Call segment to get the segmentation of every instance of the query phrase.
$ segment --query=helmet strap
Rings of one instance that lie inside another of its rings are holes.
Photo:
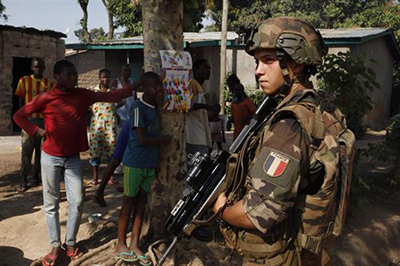
[[[276,53],[282,73],[284,79],[284,83],[281,88],[278,94],[282,95],[285,97],[289,94],[290,90],[291,87],[294,82],[294,79],[290,79],[289,75],[289,71],[288,71],[286,62],[284,58],[285,53],[284,52],[283,50],[278,49]]]

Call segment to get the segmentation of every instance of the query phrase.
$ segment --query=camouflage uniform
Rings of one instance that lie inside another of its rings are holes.
[[[246,49],[247,53],[253,55],[257,49],[275,49],[285,81],[280,92],[285,96],[270,119],[265,126],[263,131],[257,136],[258,140],[256,146],[248,147],[249,151],[256,149],[254,158],[250,158],[250,162],[247,173],[246,191],[243,197],[243,206],[247,217],[258,230],[250,230],[227,227],[221,229],[227,241],[227,244],[244,256],[243,265],[277,265],[296,266],[302,263],[302,247],[298,240],[299,231],[302,227],[302,214],[307,194],[317,193],[324,179],[325,171],[323,164],[311,157],[312,153],[309,147],[318,148],[319,143],[314,143],[309,130],[324,138],[320,129],[325,127],[321,120],[316,126],[314,119],[316,110],[316,92],[306,88],[295,79],[290,80],[285,60],[285,53],[291,57],[296,63],[305,65],[304,73],[307,77],[316,72],[316,65],[322,64],[322,57],[326,54],[327,49],[319,32],[315,30],[309,22],[289,17],[267,19],[260,27],[257,33],[253,36]],[[291,89],[291,93],[287,96],[283,89]],[[312,92],[304,94],[306,90]]]
[[[247,190],[243,198],[244,210],[248,218],[258,230],[245,230],[228,228],[223,230],[223,234],[228,235],[231,241],[228,245],[238,250],[244,257],[244,265],[299,265],[300,255],[296,240],[301,223],[301,215],[305,199],[305,193],[316,179],[307,178],[310,160],[308,152],[308,143],[302,128],[295,116],[280,111],[281,107],[292,104],[292,101],[302,95],[303,86],[300,85],[277,107],[277,111],[265,126],[263,131],[259,133],[260,137],[257,146],[255,155],[248,172],[246,188]],[[318,176],[318,172],[324,170],[320,167],[314,176]]]

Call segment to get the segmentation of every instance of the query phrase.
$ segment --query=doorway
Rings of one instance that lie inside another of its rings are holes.
[[[17,88],[20,78],[24,76],[33,74],[32,70],[31,69],[31,64],[32,58],[13,57],[12,79],[13,96],[12,101],[12,115],[23,106],[23,101],[20,97],[15,95],[15,92]],[[13,119],[12,118],[13,128],[13,133],[21,131],[20,127],[15,123]]]

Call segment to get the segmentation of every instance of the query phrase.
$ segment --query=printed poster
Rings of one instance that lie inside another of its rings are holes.
[[[188,112],[190,106],[191,96],[189,85],[192,78],[192,61],[190,53],[182,51],[166,50],[162,50],[160,51],[162,66],[162,70],[163,86],[166,91],[163,107],[166,110],[170,112]]]

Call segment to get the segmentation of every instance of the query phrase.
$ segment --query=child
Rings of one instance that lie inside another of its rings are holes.
[[[134,103],[132,107],[133,112],[131,117],[130,126],[131,130],[127,147],[123,157],[124,171],[124,189],[123,204],[120,212],[118,228],[118,241],[115,252],[117,258],[127,262],[131,262],[139,260],[141,265],[151,265],[151,261],[138,247],[138,243],[140,235],[147,198],[154,176],[155,169],[158,164],[158,145],[163,144],[167,144],[171,140],[171,136],[160,136],[159,127],[159,115],[155,106],[158,101],[162,99],[163,93],[161,78],[156,74],[152,72],[147,72],[142,77],[142,85],[144,92],[142,98]],[[133,207],[133,224],[129,249],[126,243],[126,232]]]
[[[212,145],[211,150],[212,150],[214,146],[214,142],[216,144],[218,149],[222,151],[222,143],[225,142],[225,133],[224,135],[225,129],[225,123],[222,114],[221,116],[219,115],[221,108],[222,107],[218,104],[213,105],[214,109],[214,110],[210,112],[209,113],[209,120],[211,135]]]
[[[92,175],[93,179],[92,184],[97,186],[98,182],[98,170],[101,163],[101,157],[109,159],[114,151],[117,132],[116,128],[117,122],[116,112],[114,103],[98,102],[91,107],[92,111],[92,115],[90,129],[90,136],[89,140],[90,146],[90,155],[91,159],[89,161],[92,167]],[[113,90],[110,86],[110,71],[107,69],[101,69],[99,72],[100,83],[93,88],[93,91],[109,92]]]
[[[42,259],[42,265],[54,265],[61,251],[60,228],[59,214],[60,184],[61,175],[65,177],[65,186],[68,204],[68,214],[66,238],[66,249],[67,255],[72,260],[79,258],[82,254],[76,246],[76,236],[79,228],[83,207],[83,198],[84,192],[81,162],[79,153],[88,150],[86,124],[87,108],[95,102],[116,102],[131,95],[133,89],[137,88],[139,83],[124,89],[107,93],[103,92],[94,92],[86,89],[76,88],[78,76],[75,66],[67,60],[60,60],[55,65],[53,71],[57,86],[52,90],[41,94],[14,114],[14,121],[31,136],[37,134],[45,138],[42,148],[41,165],[44,206],[50,242],[53,250]],[[40,128],[27,119],[33,113],[43,113],[45,129]]]
[[[121,164],[124,153],[128,142],[130,130],[130,125],[128,122],[123,128],[118,137],[115,150],[111,160],[104,172],[101,182],[98,188],[93,197],[93,200],[102,207],[106,207],[106,203],[104,199],[104,192],[107,185],[117,167]]]

